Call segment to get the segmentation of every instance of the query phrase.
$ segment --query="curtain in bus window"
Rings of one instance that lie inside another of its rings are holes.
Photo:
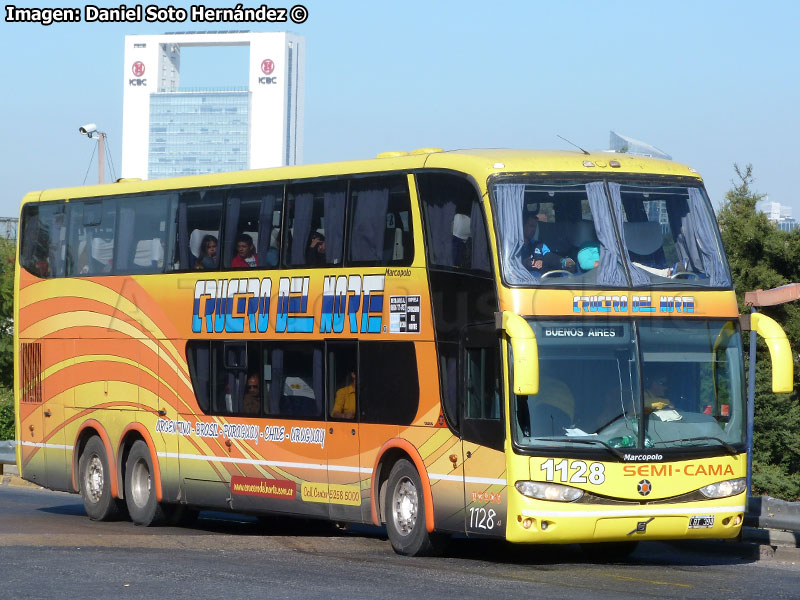
[[[65,274],[65,258],[67,227],[65,206],[53,206],[52,220],[50,221],[49,234],[49,241],[50,277],[63,277]]]
[[[69,244],[67,260],[68,275],[94,275],[110,273],[113,263],[114,238],[116,215],[116,199],[107,199],[100,202],[77,202],[71,205],[69,222]]]
[[[689,207],[688,198],[676,198],[666,203],[666,210],[670,231],[676,232],[674,243],[679,262],[693,272],[703,272],[702,263],[698,250],[697,244],[693,243],[695,239],[694,225],[689,216]]]
[[[715,233],[710,220],[702,192],[697,187],[688,187],[690,211],[693,216],[690,220],[695,224],[694,233],[694,241],[690,239],[689,248],[693,241],[696,245],[701,257],[704,272],[710,277],[710,286],[715,287],[729,287],[731,283],[723,262],[717,251],[718,245],[715,238]]]
[[[171,196],[165,195],[120,200],[120,218],[114,264],[115,272],[155,273],[162,271],[164,256],[164,247],[166,235],[166,212],[171,203]]]
[[[190,342],[191,346],[187,348],[187,356],[189,364],[190,374],[196,399],[199,407],[205,412],[209,412],[210,368],[210,352],[208,342]]]
[[[323,391],[324,381],[323,376],[324,358],[322,348],[318,346],[314,348],[313,359],[313,384],[316,401],[317,416],[322,415],[323,405]]]
[[[621,187],[619,183],[612,182],[608,184],[611,194],[611,201],[613,212],[621,239],[623,248],[627,248],[623,223],[623,207],[620,191]],[[635,286],[645,286],[650,284],[650,277],[645,271],[634,265],[630,259],[627,251],[623,251],[621,259],[626,264],[631,276],[631,283]],[[588,184],[587,189],[593,184]],[[613,248],[617,248],[616,243]],[[596,185],[602,186],[602,183]],[[593,211],[594,213],[594,206],[592,206]],[[616,283],[611,285],[617,285]]]
[[[310,238],[313,210],[314,198],[312,193],[302,193],[295,196],[293,220],[292,223],[292,238],[290,256],[291,264],[297,266],[306,264],[305,257],[306,251]]]
[[[132,247],[134,242],[134,227],[136,216],[136,210],[131,206],[120,206],[120,225],[118,231],[116,261],[116,271],[123,271],[129,270],[131,266]]]
[[[188,241],[190,234],[188,227],[187,202],[181,201],[178,208],[178,247],[179,265],[176,266],[181,269],[188,269],[190,266],[189,249],[190,250]]]
[[[274,207],[277,200],[276,194],[268,193],[263,196],[261,202],[259,216],[258,241],[257,254],[259,258],[259,265],[271,267],[278,265],[278,257],[276,254],[276,249],[271,249],[270,241],[272,236]]]
[[[455,203],[444,201],[440,198],[436,198],[426,204],[426,215],[428,220],[429,232],[428,238],[430,259],[433,265],[446,266],[454,266],[452,234],[452,226],[456,211]]]
[[[36,263],[41,259],[39,245],[40,232],[45,233],[45,227],[41,222],[43,215],[39,214],[39,206],[26,206],[23,213],[22,227],[20,229],[21,240],[22,240],[20,253],[22,266],[33,274],[41,277],[45,276],[42,271]]]
[[[498,212],[497,216],[501,232],[502,253],[504,258],[504,269],[507,280],[511,283],[531,283],[537,281],[536,275],[526,269],[521,259],[524,247],[523,221],[522,221],[525,184],[501,184],[494,187]]]
[[[227,208],[225,225],[224,248],[225,266],[230,266],[233,258],[236,253],[236,239],[238,234],[240,206],[241,206],[241,198],[237,195],[231,195],[227,201]]]
[[[342,249],[344,222],[345,206],[345,199],[346,195],[344,191],[326,191],[323,196],[325,223],[326,249],[325,262],[328,264],[341,264],[342,260]]]
[[[280,403],[284,382],[283,355],[283,351],[279,348],[272,348],[271,353],[272,377],[271,382],[269,404],[269,414],[280,414]]]
[[[384,240],[386,232],[386,215],[388,208],[389,190],[386,186],[378,189],[358,191],[355,197],[353,208],[352,228],[350,242],[350,259],[355,262],[383,262]]]
[[[471,269],[490,272],[490,258],[483,215],[479,202],[473,202],[472,206],[470,220],[472,245],[471,260]]]

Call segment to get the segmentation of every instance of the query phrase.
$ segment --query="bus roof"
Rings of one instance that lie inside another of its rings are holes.
[[[471,175],[479,181],[485,181],[488,176],[509,173],[529,173],[533,174],[567,172],[646,174],[665,176],[686,176],[701,179],[696,171],[689,166],[676,162],[634,155],[605,152],[594,152],[587,154],[577,151],[494,149],[466,149],[460,150],[423,152],[391,157],[219,173],[148,180],[123,180],[117,183],[52,189],[27,193],[22,203],[44,200],[58,200],[133,193],[271,181],[290,181],[317,177],[428,169],[445,169],[462,171]],[[611,166],[615,161],[619,166]]]

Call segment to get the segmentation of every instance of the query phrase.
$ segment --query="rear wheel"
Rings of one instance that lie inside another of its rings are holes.
[[[388,479],[386,517],[387,532],[393,548],[398,554],[412,556],[436,555],[442,551],[446,540],[441,534],[429,533],[426,528],[426,509],[420,477],[415,467],[407,460],[401,459],[393,466]]]
[[[99,437],[93,436],[88,440],[80,457],[79,466],[80,490],[86,512],[90,519],[100,521],[111,520],[118,517],[120,513],[118,502],[111,494],[111,474],[109,468],[109,464],[104,445]]]
[[[160,505],[156,499],[152,460],[149,450],[145,442],[138,439],[133,445],[128,455],[125,473],[125,499],[131,519],[135,524],[146,526],[161,524],[164,520],[164,514]]]

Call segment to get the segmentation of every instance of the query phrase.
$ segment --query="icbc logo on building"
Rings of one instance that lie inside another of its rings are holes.
[[[140,61],[135,61],[132,66],[132,73],[136,77],[129,79],[129,86],[146,86],[146,78],[142,78],[145,72],[145,67],[144,63]]]
[[[264,59],[261,64],[261,70],[264,76],[258,78],[258,84],[275,84],[277,79],[278,78],[269,76],[274,72],[275,68],[275,64],[273,60],[269,59]]]

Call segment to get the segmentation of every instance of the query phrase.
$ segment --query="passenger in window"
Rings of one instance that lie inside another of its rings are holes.
[[[666,374],[659,370],[645,375],[645,388],[644,395],[645,413],[649,413],[660,410],[675,408],[667,397],[668,385],[668,379]]]
[[[48,278],[50,273],[49,261],[43,250],[39,248],[35,253],[33,260],[31,271],[36,275],[42,278]]]
[[[314,232],[311,237],[310,243],[306,253],[306,265],[322,265],[326,263],[326,242],[325,237],[322,233]]]
[[[237,253],[233,258],[231,262],[231,267],[257,267],[258,263],[258,257],[255,251],[255,247],[251,236],[247,234],[243,233],[236,237],[236,247]]]
[[[287,375],[284,379],[283,396],[280,402],[279,409],[282,414],[302,416],[315,416],[319,413],[316,401],[316,395],[314,391],[312,378],[307,375]]]
[[[577,254],[578,264],[581,270],[585,272],[594,269],[599,265],[600,257],[600,247],[598,242],[587,242],[582,245]]]
[[[535,404],[530,418],[532,435],[564,435],[566,429],[574,427],[575,409],[575,399],[568,385],[559,378],[543,375],[540,380],[539,394],[533,397]]]
[[[218,241],[215,236],[208,234],[202,238],[198,259],[195,262],[195,269],[217,269],[218,245]]]
[[[346,419],[351,419],[355,418],[356,400],[355,383],[356,379],[356,375],[355,371],[351,371],[347,376],[344,386],[338,389],[335,396],[334,406],[330,417]]]
[[[246,390],[243,399],[243,411],[245,415],[259,415],[261,411],[261,396],[260,379],[258,373],[251,373],[248,377],[246,383]]]
[[[529,271],[541,273],[557,270],[575,270],[575,262],[572,258],[562,257],[551,250],[538,236],[539,231],[538,224],[539,220],[535,214],[530,213],[524,218],[523,227],[524,244],[522,252],[522,260],[524,265]]]

